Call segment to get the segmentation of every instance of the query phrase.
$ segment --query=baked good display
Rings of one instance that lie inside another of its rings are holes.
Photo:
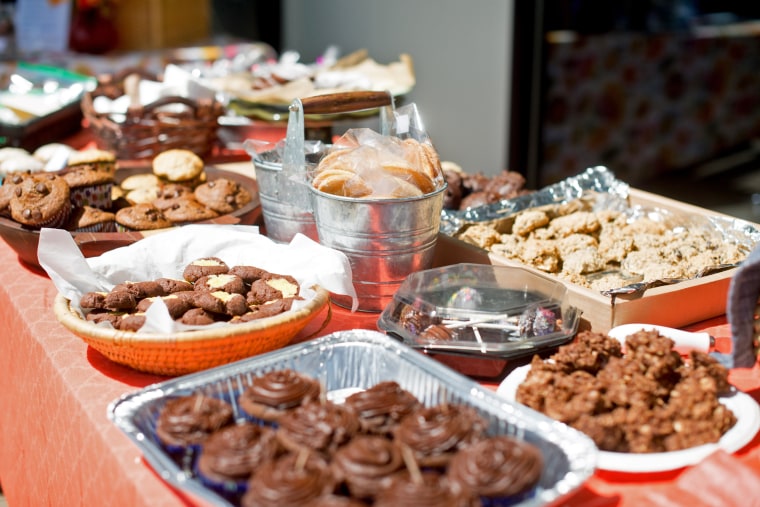
[[[228,273],[230,267],[221,259],[214,257],[205,257],[190,262],[183,270],[183,279],[163,278],[152,280],[128,281],[116,285],[108,291],[93,291],[82,294],[79,305],[85,314],[86,320],[94,322],[110,322],[114,328],[126,331],[138,331],[145,321],[145,313],[152,304],[159,300],[165,305],[171,318],[188,325],[207,325],[219,322],[240,323],[280,314],[290,310],[293,300],[299,297],[300,286],[293,277],[275,274],[253,266],[235,266],[237,272],[255,272],[276,282],[286,280],[292,289],[288,293],[287,301],[275,300],[254,304],[249,303],[251,287],[240,276]]]
[[[667,216],[662,219],[652,218],[647,212],[630,213],[620,209],[595,209],[596,199],[594,195],[564,203],[528,208],[496,221],[471,224],[455,234],[457,238],[485,249],[506,259],[535,268],[573,284],[599,291],[614,289],[634,283],[645,283],[666,279],[689,279],[699,276],[705,269],[740,263],[749,254],[746,245],[732,241],[727,241],[718,229],[692,225],[688,217]]]
[[[482,505],[506,505],[520,501],[533,495],[541,476],[544,464],[542,454],[538,448],[531,444],[505,435],[499,435],[486,438],[464,449],[453,457],[447,469],[447,476],[454,486],[480,499]]]
[[[8,204],[12,218],[24,226],[34,229],[39,229],[43,227],[50,227],[54,228],[63,226],[69,218],[71,210],[69,187],[61,177],[51,173],[34,173],[12,178],[13,192]]]
[[[352,137],[350,132],[342,145],[336,146],[320,160],[312,176],[311,185],[319,191],[340,196],[358,198],[389,199],[416,197],[428,194],[443,187],[445,183],[441,170],[441,165],[435,148],[427,141],[421,142],[411,138],[403,140],[393,137],[383,137],[381,143],[362,143]]]
[[[555,419],[565,423],[587,434],[601,450],[625,453],[646,453],[675,451],[718,441],[736,422],[736,416],[717,399],[730,391],[726,368],[706,353],[694,349],[685,360],[673,348],[673,341],[653,330],[636,332],[625,339],[624,353],[616,339],[600,333],[582,331],[573,343],[562,347],[546,361],[534,356],[526,379],[517,387],[516,400]]]
[[[393,380],[378,381],[347,396],[325,392],[317,377],[285,367],[258,372],[246,387],[238,385],[231,391],[234,422],[228,422],[207,434],[201,428],[196,439],[183,438],[179,444],[199,441],[185,469],[203,484],[236,505],[289,505],[322,506],[417,505],[446,506],[507,505],[526,498],[533,493],[542,474],[544,459],[539,448],[514,436],[486,434],[485,417],[470,405],[440,402],[427,406]],[[361,428],[354,403],[347,403],[351,397],[363,392],[371,393],[363,401],[371,399],[381,408],[388,430],[383,432]],[[186,416],[190,427],[199,428],[198,417],[192,409],[205,394],[198,393],[182,397],[178,408],[165,404],[159,417],[173,414],[176,421]],[[435,450],[426,454],[448,455],[432,466],[423,459],[420,442]],[[400,433],[418,431],[422,432],[415,442]],[[400,406],[404,415],[391,416],[392,406]],[[399,403],[387,403],[388,399],[403,400]],[[418,408],[410,412],[407,408],[413,405]]]

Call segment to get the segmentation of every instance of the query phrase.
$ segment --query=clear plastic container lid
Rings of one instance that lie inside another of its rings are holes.
[[[470,355],[483,355],[504,358],[524,356],[557,346],[571,340],[577,332],[581,312],[567,302],[567,290],[563,283],[519,267],[464,263],[412,273],[407,277],[379,318],[378,327],[413,347],[437,352]]]

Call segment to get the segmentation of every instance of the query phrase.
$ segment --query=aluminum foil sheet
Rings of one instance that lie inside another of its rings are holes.
[[[148,462],[162,478],[174,486],[214,505],[230,505],[227,501],[202,485],[192,474],[179,468],[156,440],[155,427],[159,412],[169,398],[199,392],[229,401],[238,416],[237,397],[251,382],[254,377],[271,370],[290,368],[319,379],[326,388],[328,399],[342,400],[350,393],[365,389],[385,380],[394,380],[429,406],[446,401],[467,404],[477,409],[489,422],[489,434],[508,434],[527,441],[539,447],[543,454],[544,468],[535,496],[514,505],[535,506],[555,502],[576,490],[594,473],[598,457],[598,451],[592,440],[580,432],[517,403],[509,401],[438,362],[379,332],[366,330],[355,330],[341,332],[238,362],[163,382],[123,396],[109,405],[107,417],[139,447]]]
[[[626,213],[631,220],[643,216],[664,223],[671,229],[703,230],[725,242],[738,245],[748,255],[760,241],[760,231],[755,224],[736,218],[716,215],[680,214],[664,209],[632,205],[628,201],[630,186],[616,178],[611,170],[603,166],[589,168],[582,173],[532,193],[488,205],[461,211],[443,209],[440,232],[455,237],[468,225],[499,220],[526,209],[547,205],[562,204],[591,195],[595,197],[594,210],[614,209]],[[677,283],[685,280],[680,278],[668,278],[643,282],[635,281],[626,286],[603,291],[604,296],[632,298],[640,297],[650,288]],[[698,273],[697,278],[737,267],[738,263],[707,266]]]

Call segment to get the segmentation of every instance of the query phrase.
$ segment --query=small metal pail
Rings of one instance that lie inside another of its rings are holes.
[[[446,188],[445,184],[441,189],[419,197],[395,199],[369,199],[342,197],[322,192],[311,186],[312,202],[320,243],[345,253],[351,263],[353,283],[357,293],[359,311],[380,312],[391,302],[399,286],[410,273],[432,267],[432,261],[440,224],[443,199]],[[340,306],[351,308],[352,301],[350,297],[332,294],[331,299]]]
[[[305,142],[305,115],[328,115],[361,111],[379,108],[382,134],[388,135],[393,117],[393,98],[389,92],[355,91],[321,95],[295,100],[290,104],[284,152],[280,156],[275,149],[259,153],[255,142],[248,140],[243,143],[253,160],[267,236],[278,242],[290,242],[295,234],[301,233],[319,242],[309,191]]]
[[[258,159],[254,160],[254,165],[265,228],[267,236],[276,242],[287,243],[298,233],[303,234],[316,241],[318,240],[315,218],[310,208],[294,205],[294,198],[300,190],[292,187],[297,184],[290,180],[290,176],[282,171],[282,164],[267,160],[268,153],[264,153]]]

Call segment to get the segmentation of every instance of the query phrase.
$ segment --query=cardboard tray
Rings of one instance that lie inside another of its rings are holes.
[[[649,289],[638,299],[625,299],[618,295],[614,300],[593,290],[563,281],[568,288],[568,302],[582,311],[579,330],[589,329],[605,333],[613,327],[628,323],[643,323],[675,327],[680,327],[725,314],[729,283],[737,268],[671,285]],[[443,265],[464,262],[489,263],[496,265],[517,266],[546,275],[542,271],[502,257],[473,245],[440,233],[436,250],[436,265]],[[730,217],[726,215],[637,189],[630,189],[630,204],[664,209],[683,214]]]

